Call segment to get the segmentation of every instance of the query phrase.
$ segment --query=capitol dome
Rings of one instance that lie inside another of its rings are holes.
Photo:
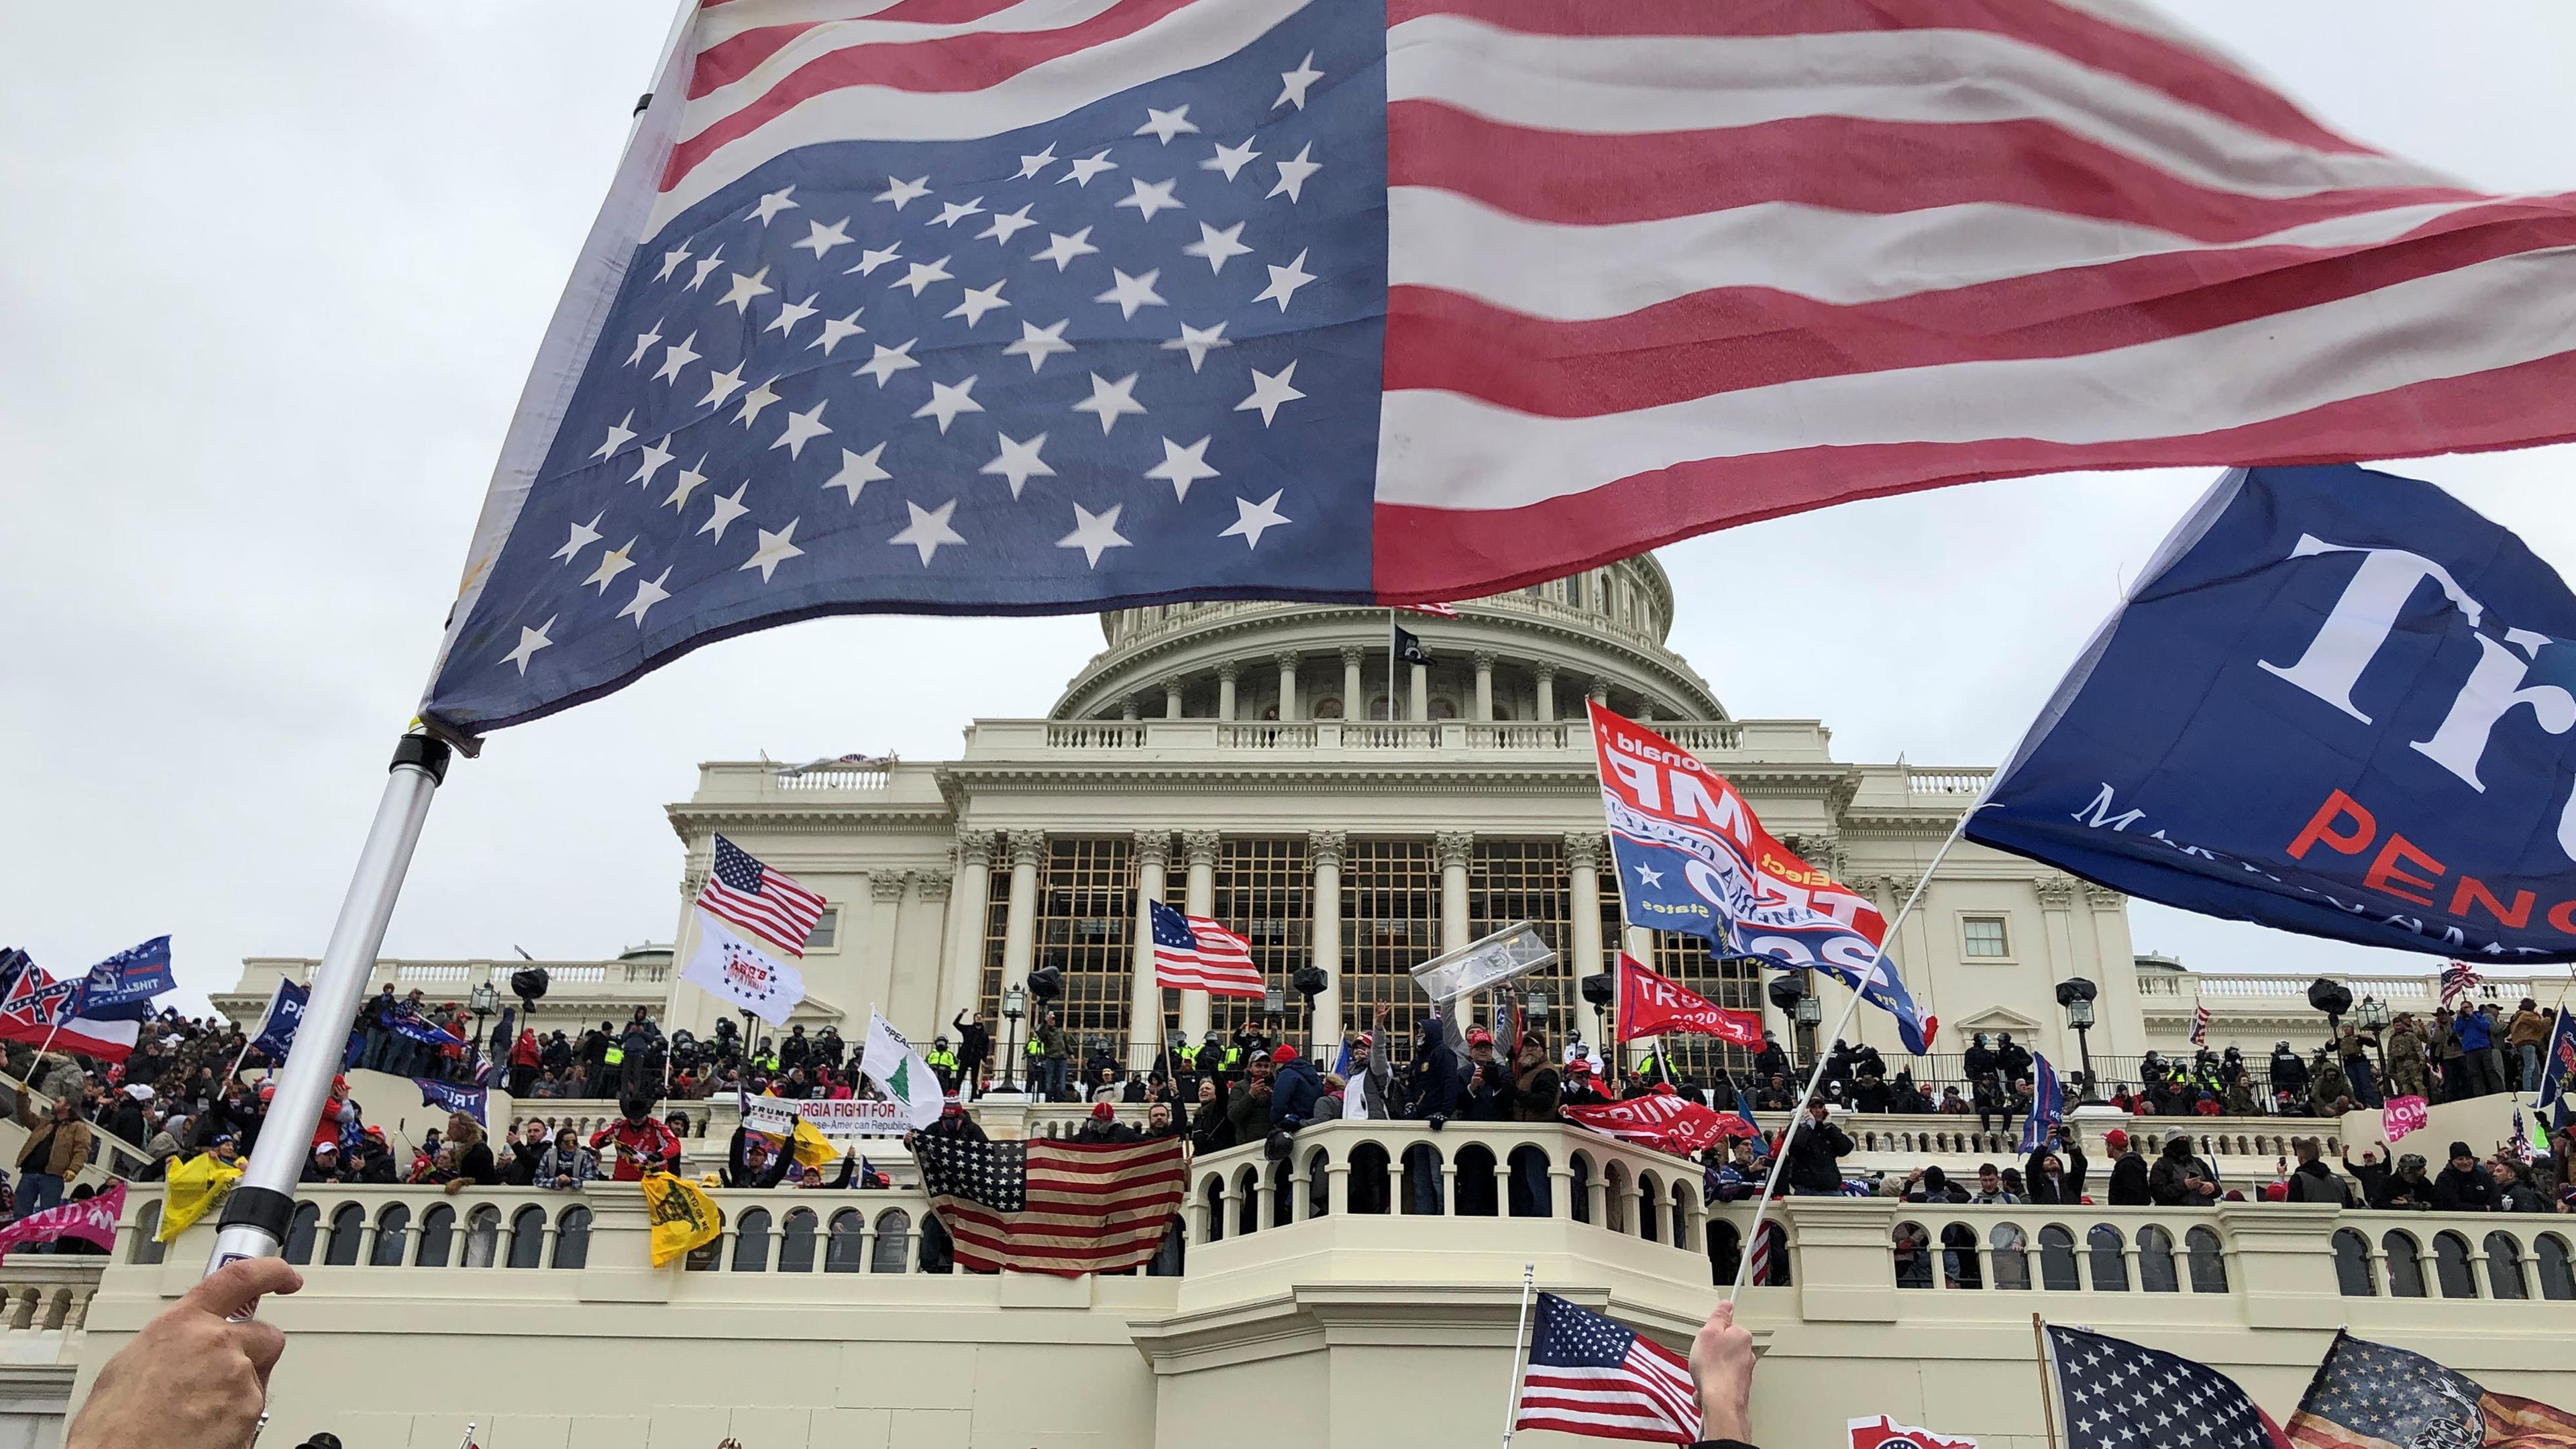
[[[1398,613],[1397,622],[1422,638],[1434,661],[1427,668],[1399,667],[1394,676],[1394,711],[1389,706],[1389,611],[1383,608],[1237,601],[1130,608],[1101,616],[1107,646],[1076,675],[1049,715],[1059,721],[1177,718],[1245,720],[1444,719],[1503,722],[1550,721],[1577,715],[1588,693],[1634,719],[1729,719],[1704,679],[1665,645],[1674,606],[1669,579],[1652,556],[1640,556],[1552,582],[1458,605],[1458,618]]]

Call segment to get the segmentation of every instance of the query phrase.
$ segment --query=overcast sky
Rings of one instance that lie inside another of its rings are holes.
[[[396,736],[416,700],[500,436],[670,18],[664,4],[599,0],[162,4],[30,6],[10,21],[15,66],[0,99],[0,493],[0,936],[61,973],[158,932],[173,932],[187,999],[231,985],[244,955],[319,954]],[[1025,621],[828,620],[699,652],[615,696],[501,735],[440,794],[387,944],[388,955],[594,957],[673,930],[680,853],[661,806],[690,792],[699,760],[893,750],[915,759],[951,757],[970,718],[1035,716],[1101,640],[1094,618]],[[1680,600],[1674,641],[1739,717],[1821,717],[1842,759],[1994,763],[2207,473],[2060,476],[1956,488],[1761,524],[1665,550]],[[2576,7],[2554,0],[2431,6],[2374,0],[2194,0],[2169,6],[2343,130],[2497,190],[2576,189]],[[2576,557],[2565,448],[2411,464],[2565,566]],[[2420,961],[2135,906],[2135,941],[2213,972],[2409,969]],[[1748,631],[1791,617],[1818,650],[1773,648]]]

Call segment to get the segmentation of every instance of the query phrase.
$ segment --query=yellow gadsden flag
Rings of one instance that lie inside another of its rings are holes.
[[[174,1242],[178,1236],[226,1198],[234,1182],[243,1174],[241,1166],[227,1163],[207,1152],[184,1162],[174,1163],[168,1171],[166,1195],[157,1240],[163,1243]]]
[[[656,1269],[715,1239],[721,1231],[721,1215],[712,1200],[698,1186],[665,1172],[654,1172],[643,1178],[641,1184],[651,1223],[651,1260]]]

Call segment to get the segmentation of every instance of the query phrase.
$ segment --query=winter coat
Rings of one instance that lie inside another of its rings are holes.
[[[1821,1123],[1810,1121],[1801,1124],[1790,1140],[1783,1178],[1794,1189],[1826,1193],[1840,1193],[1843,1182],[1838,1160],[1856,1150],[1853,1141],[1841,1127],[1828,1120]]]
[[[2314,1203],[2350,1206],[2350,1196],[2342,1178],[2320,1161],[2303,1163],[2290,1174],[2286,1186],[2286,1201],[2294,1203]]]
[[[556,1179],[562,1177],[570,1178],[569,1189],[577,1190],[600,1175],[597,1154],[577,1144],[568,1155],[554,1145],[546,1145],[538,1159],[534,1181],[536,1186],[553,1189],[558,1186]]]
[[[1238,1144],[1226,1099],[1219,1099],[1199,1105],[1190,1122],[1190,1139],[1193,1150],[1201,1154],[1220,1151]]]
[[[1557,1120],[1562,1098],[1561,1076],[1557,1069],[1542,1062],[1537,1068],[1516,1072],[1512,1080],[1514,1095],[1511,1112],[1511,1119],[1522,1122],[1552,1122]]]
[[[2057,1154],[2065,1165],[2058,1181],[2052,1182],[2043,1171],[2042,1160],[2054,1150],[2044,1147],[2031,1153],[2023,1169],[2027,1200],[2034,1205],[2075,1205],[2080,1203],[2088,1170],[2088,1162],[2080,1147],[2070,1144]]]
[[[2206,1161],[2187,1155],[2179,1159],[2160,1155],[2147,1173],[2148,1197],[2158,1206],[2206,1206],[2216,1201],[2216,1197],[2202,1196],[2191,1192],[2185,1185],[2186,1173],[2197,1172],[2204,1182],[2215,1183],[2215,1176]]]
[[[2507,1042],[2514,1047],[2543,1045],[2547,1041],[2552,1025],[2539,1010],[2518,1010],[2507,1026]]]
[[[2465,1171],[2448,1164],[2434,1180],[2433,1195],[2436,1205],[2445,1211],[2491,1212],[2496,1210],[2498,1196],[2495,1184],[2483,1165],[2474,1164]]]
[[[1275,1126],[1295,1126],[1314,1119],[1316,1102],[1323,1096],[1323,1085],[1320,1073],[1311,1060],[1301,1054],[1280,1065],[1275,1072],[1269,1108],[1269,1122]]]

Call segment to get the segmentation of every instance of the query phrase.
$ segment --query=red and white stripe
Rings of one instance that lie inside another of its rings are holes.
[[[1550,1367],[1533,1362],[1527,1367],[1516,1428],[1545,1428],[1585,1436],[1686,1443],[1697,1440],[1702,1422],[1696,1392],[1683,1357],[1642,1337],[1636,1339],[1619,1368]]]
[[[1775,1259],[1779,1250],[1779,1240],[1782,1230],[1777,1223],[1766,1221],[1752,1243],[1747,1286],[1768,1286],[1772,1284]]]
[[[766,0],[701,6],[683,63],[686,97],[645,235],[780,152],[799,146],[848,139],[949,140],[995,135],[1054,119],[1130,88],[1219,61],[1254,41],[1311,0]]]
[[[2576,436],[2576,197],[2492,197],[2334,134],[2230,63],[2121,0],[1812,0],[1793,6],[1709,5],[1700,0],[1392,0],[1389,6],[1390,281],[1375,567],[1385,597],[1436,598],[1539,580],[1696,532],[1836,502],[1979,478],[2077,468],[2335,460],[2526,444]]]
[[[1182,1139],[1175,1137],[1140,1143],[1092,1144],[1032,1139],[1026,1146],[1026,1183],[1021,1211],[999,1212],[969,1198],[943,1194],[932,1201],[954,1243],[957,1262],[973,1270],[996,1271],[1004,1268],[1065,1276],[1119,1271],[1142,1264],[1157,1252],[1184,1196]]]
[[[1210,918],[1194,916],[1183,917],[1197,942],[1196,949],[1178,949],[1156,943],[1153,956],[1158,987],[1205,991],[1212,995],[1263,997],[1267,989],[1262,972],[1251,956],[1249,942]]]

